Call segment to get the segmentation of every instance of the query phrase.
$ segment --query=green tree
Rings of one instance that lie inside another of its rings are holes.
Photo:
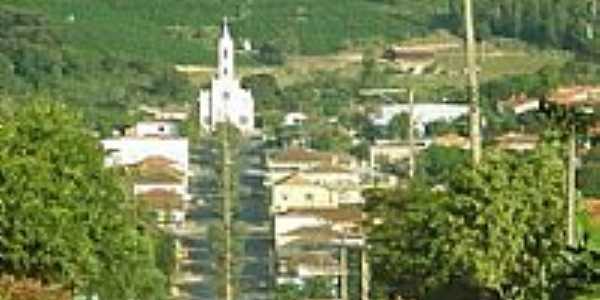
[[[582,192],[586,197],[600,197],[600,185],[598,184],[600,181],[600,147],[593,147],[582,159],[582,166],[577,177],[578,181],[578,185]]]
[[[123,185],[124,181],[117,171],[104,168],[104,154],[99,148],[99,143],[86,128],[79,115],[66,108],[63,104],[36,100],[20,107],[12,114],[0,121],[0,142],[4,146],[0,152],[0,255],[0,270],[6,274],[37,279],[47,283],[55,283],[86,292],[100,295],[102,299],[163,299],[166,294],[164,276],[156,266],[152,249],[153,238],[146,232],[140,231],[134,208]]]
[[[563,185],[564,165],[557,150],[549,146],[544,146],[531,154],[519,156],[493,151],[487,154],[481,164],[473,171],[466,166],[457,171],[451,178],[446,191],[435,192],[426,185],[415,185],[411,189],[386,195],[377,195],[385,200],[375,207],[373,217],[383,221],[381,225],[375,226],[371,237],[377,281],[385,286],[405,290],[405,294],[415,296],[424,295],[448,284],[466,284],[478,292],[495,295],[501,299],[546,299],[556,286],[562,282],[565,222],[566,218]]]
[[[403,113],[393,117],[390,121],[387,127],[387,134],[389,138],[394,139],[407,140],[409,136],[410,128],[410,117],[408,113]]]

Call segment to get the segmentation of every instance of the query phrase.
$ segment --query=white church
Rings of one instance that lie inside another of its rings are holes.
[[[199,104],[199,121],[202,128],[208,132],[214,132],[218,124],[228,122],[237,127],[244,134],[250,134],[254,132],[255,126],[254,100],[251,91],[241,88],[240,81],[235,75],[234,70],[234,42],[231,36],[228,23],[226,18],[224,18],[218,43],[218,62],[217,71],[212,79],[210,90],[201,90],[198,98]]]

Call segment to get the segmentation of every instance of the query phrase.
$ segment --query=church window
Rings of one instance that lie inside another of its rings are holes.
[[[248,123],[248,117],[246,116],[240,116],[239,120],[240,124],[245,125]]]
[[[228,49],[224,49],[223,54],[223,56],[226,60],[228,57]]]
[[[224,91],[223,93],[223,97],[225,100],[229,100],[230,98],[230,93],[228,91]]]
[[[224,75],[228,75],[228,69],[226,68],[224,68],[224,72],[223,70]]]

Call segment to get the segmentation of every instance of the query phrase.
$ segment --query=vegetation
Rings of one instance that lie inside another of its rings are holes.
[[[43,15],[19,9],[0,6],[0,20],[3,30],[0,36],[0,94],[14,97],[16,101],[27,101],[28,97],[21,95],[43,94],[59,98],[82,111],[87,125],[106,135],[110,133],[113,126],[127,124],[142,118],[136,111],[139,105],[144,104],[162,106],[167,104],[182,103],[192,98],[192,89],[188,82],[165,66],[158,64],[149,63],[143,60],[127,58],[114,53],[99,55],[91,55],[77,46],[70,45],[64,41],[68,37],[58,29]]]
[[[97,295],[102,299],[164,299],[166,295],[166,274],[158,268],[154,244],[155,236],[147,228],[143,219],[136,217],[136,210],[123,184],[124,180],[117,171],[104,168],[104,153],[98,149],[99,141],[91,136],[79,115],[66,108],[63,104],[36,100],[17,109],[0,121],[0,140],[4,148],[0,153],[0,209],[0,273],[42,281],[46,284],[58,284],[70,290],[89,295]]]
[[[498,152],[488,153],[479,167],[474,172],[466,168],[456,171],[451,178],[446,191],[435,192],[426,186],[415,184],[410,190],[383,195],[383,203],[373,209],[373,218],[383,218],[383,225],[375,227],[370,237],[372,245],[376,280],[404,296],[421,298],[447,285],[461,285],[472,288],[476,295],[494,295],[500,299],[541,299],[549,296],[565,277],[562,253],[565,248],[564,230],[566,222],[562,188],[564,167],[557,150],[545,146],[528,156],[515,156]]]
[[[600,147],[595,147],[590,150],[582,159],[582,167],[579,171],[578,178],[578,185],[584,196],[589,197],[600,198],[600,185],[597,183],[600,182]]]
[[[494,35],[500,35],[525,40],[546,47],[568,48],[584,54],[597,55],[599,50],[595,32],[598,28],[596,16],[597,11],[592,4],[593,1],[545,0],[503,0],[499,1],[491,0],[477,1],[475,8],[478,36],[482,40],[487,39]],[[441,18],[440,24],[453,26],[456,32],[463,32],[461,1],[449,1],[449,12],[447,19]]]

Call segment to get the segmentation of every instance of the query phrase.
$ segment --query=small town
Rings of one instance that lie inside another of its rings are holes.
[[[600,299],[600,40],[597,0],[320,0],[51,0],[0,0],[0,300],[591,300]]]

